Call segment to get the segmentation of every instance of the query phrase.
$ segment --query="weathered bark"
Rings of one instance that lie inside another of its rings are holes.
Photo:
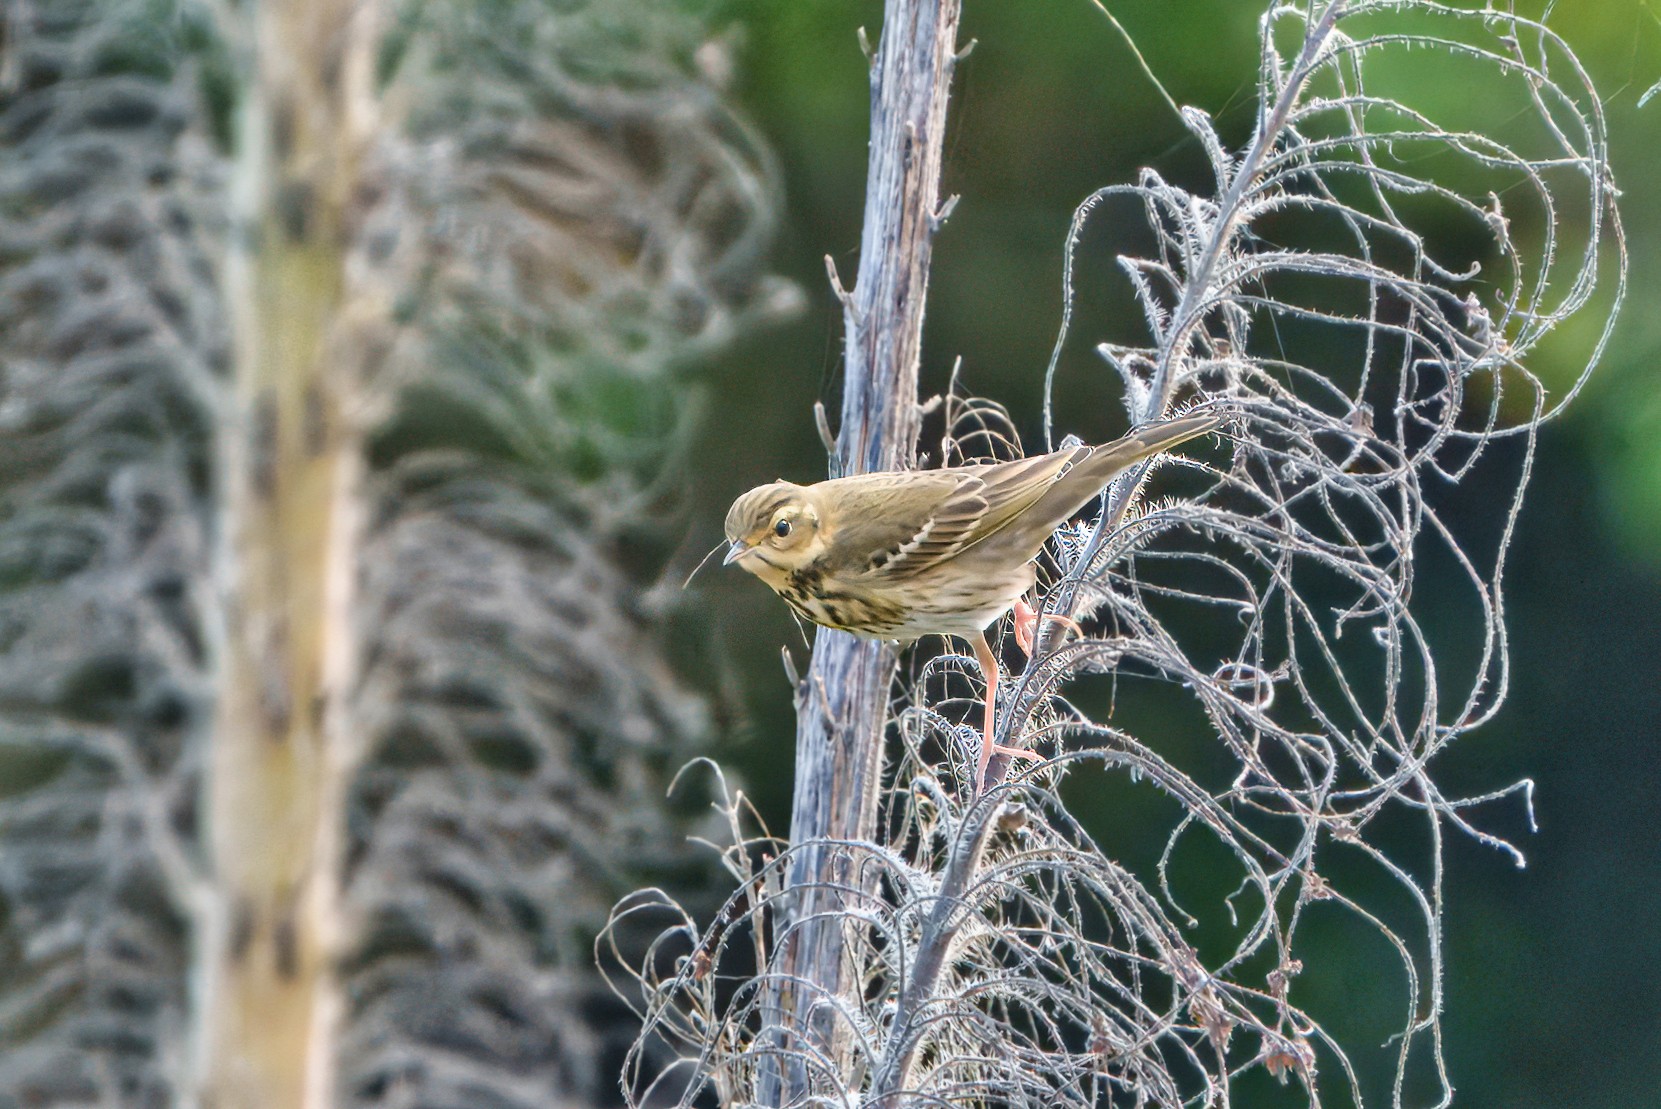
[[[939,222],[939,182],[949,83],[957,59],[958,0],[887,0],[880,46],[872,66],[872,122],[860,264],[855,287],[844,293],[845,381],[837,455],[842,474],[901,468],[912,465],[918,426],[917,379],[932,239]],[[787,880],[793,895],[774,980],[780,983],[776,1003],[786,1047],[838,1056],[836,1021],[828,1006],[813,1007],[811,997],[847,997],[858,987],[845,957],[849,926],[835,911],[847,906],[848,891],[867,884],[835,842],[873,839],[889,693],[897,659],[890,646],[819,628],[810,671],[797,697],[798,727],[791,841],[797,848]],[[759,1099],[766,1105],[787,1105],[801,1095],[806,1078],[797,1061],[778,1071],[766,1070]]]

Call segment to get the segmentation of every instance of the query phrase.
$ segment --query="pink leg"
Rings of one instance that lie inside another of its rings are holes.
[[[1026,655],[1031,656],[1036,638],[1036,629],[1040,619],[1038,612],[1027,604],[1024,598],[1018,598],[1013,609],[1014,634],[1018,645]],[[1075,632],[1082,635],[1082,630],[1077,622],[1067,617],[1052,613],[1042,617],[1046,621],[1063,623]]]
[[[1037,612],[1022,598],[1017,598],[1013,610],[1013,628],[1016,641],[1022,652],[1030,657],[1034,644],[1036,626],[1038,621]]]
[[[1025,749],[997,745],[994,741],[995,700],[999,677],[999,666],[984,633],[972,637],[971,643],[986,683],[986,691],[983,724],[983,737],[975,774],[975,789],[977,793],[984,789],[987,768],[994,753],[1037,761],[1042,757]]]

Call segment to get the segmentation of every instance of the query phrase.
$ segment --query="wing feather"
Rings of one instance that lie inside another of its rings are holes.
[[[1004,528],[1039,500],[1076,457],[1089,448],[1077,448],[1009,462],[973,465],[942,470],[856,476],[823,483],[823,499],[834,505],[835,533],[827,537],[831,552],[845,552],[837,568],[848,572],[903,579],[921,573]]]
[[[834,479],[809,488],[825,510],[826,569],[849,575],[898,579],[916,576],[1003,532],[1002,538],[979,551],[992,561],[1031,559],[1052,530],[1094,496],[1117,474],[1141,459],[1219,426],[1216,415],[1195,415],[1145,427],[1103,447],[1078,446],[1028,458],[926,471],[889,472]],[[1030,518],[1014,533],[1005,530],[1030,512]]]

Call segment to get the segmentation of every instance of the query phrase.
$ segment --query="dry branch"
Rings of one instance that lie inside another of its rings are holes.
[[[871,67],[872,103],[866,202],[858,276],[853,291],[844,292],[845,382],[836,465],[839,473],[860,473],[911,466],[917,433],[917,379],[932,241],[938,226],[938,196],[949,84],[957,58],[958,0],[887,0],[879,49]],[[820,999],[846,997],[858,987],[844,948],[850,939],[836,910],[843,904],[836,887],[869,889],[870,876],[858,872],[830,842],[871,840],[875,833],[889,697],[896,661],[891,648],[821,627],[817,632],[810,671],[797,694],[796,780],[790,838],[799,846],[786,879],[792,907],[779,932],[776,1010],[785,1049],[839,1056],[841,1032]],[[807,1085],[798,1067],[770,1074],[758,1094],[763,1105],[788,1105]]]

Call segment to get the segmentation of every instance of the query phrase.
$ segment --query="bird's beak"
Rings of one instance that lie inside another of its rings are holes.
[[[729,565],[740,559],[753,548],[741,539],[733,541],[723,560],[723,565]]]

